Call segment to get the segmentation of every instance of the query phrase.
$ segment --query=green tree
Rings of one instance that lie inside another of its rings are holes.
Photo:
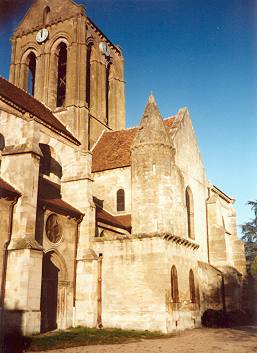
[[[251,206],[251,208],[254,213],[254,218],[242,225],[242,230],[243,234],[242,239],[244,241],[245,245],[245,251],[248,268],[251,268],[251,264],[254,262],[254,268],[256,267],[256,263],[254,261],[256,257],[257,255],[257,200],[255,201],[248,201],[248,203],[247,204]]]
[[[254,218],[242,225],[242,230],[243,234],[244,234],[242,238],[245,242],[256,243],[257,243],[257,200],[255,201],[248,201],[248,203],[247,204],[251,206],[251,208],[254,212]]]

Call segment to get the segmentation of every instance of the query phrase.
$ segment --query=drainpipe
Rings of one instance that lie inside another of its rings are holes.
[[[72,326],[75,327],[76,327],[76,286],[77,268],[77,257],[78,247],[78,243],[80,232],[80,228],[79,226],[82,221],[84,215],[77,219],[76,220],[76,225],[75,240],[74,259],[74,265],[73,263],[74,269],[73,288],[73,317]]]
[[[3,342],[4,330],[4,303],[5,299],[6,279],[7,264],[8,256],[8,247],[11,241],[12,230],[13,224],[13,213],[14,207],[17,202],[19,197],[16,197],[11,203],[9,206],[9,217],[8,232],[8,236],[7,240],[4,245],[3,250],[2,272],[1,275],[2,280],[1,283],[1,297],[0,306],[1,310],[0,315],[0,342]],[[2,349],[0,345],[0,353]]]
[[[102,327],[103,329],[102,320],[102,262],[103,256],[100,252],[98,260],[98,280],[97,299],[97,327],[101,329]]]

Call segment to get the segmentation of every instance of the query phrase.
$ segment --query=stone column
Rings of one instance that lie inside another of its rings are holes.
[[[53,111],[56,107],[57,85],[57,56],[56,51],[50,53],[49,62],[48,82],[48,86],[46,87],[47,91],[47,93],[45,90],[46,98],[47,96],[46,102],[47,106],[51,108]]]
[[[12,57],[11,61],[9,77],[9,81],[14,84],[16,83],[15,76],[16,66],[15,62],[16,58],[16,46],[17,40],[15,39],[14,41],[12,38]]]
[[[27,90],[28,88],[28,66],[27,62],[20,64],[20,74],[18,86],[19,87],[24,90]]]
[[[221,266],[226,264],[227,260],[226,248],[225,237],[225,233],[223,227],[219,223],[218,216],[219,218],[218,207],[218,197],[213,194],[206,200],[207,214],[207,224],[208,228],[209,246],[209,259],[211,264],[215,266]]]
[[[89,294],[91,290],[88,286],[98,282],[90,279],[90,285],[87,279],[91,276],[91,271],[95,270],[95,264],[90,265],[87,263],[88,259],[88,254],[91,253],[90,244],[90,238],[95,236],[95,207],[93,203],[92,188],[93,179],[91,173],[91,162],[92,156],[90,152],[77,151],[74,157],[75,161],[74,162],[75,169],[70,170],[69,165],[63,165],[63,176],[61,186],[61,191],[63,199],[81,211],[84,215],[83,219],[79,226],[77,257],[76,298],[76,320],[77,324],[89,325],[94,326],[96,323],[95,315],[97,310],[92,308],[93,299],[89,299]],[[84,320],[88,316],[88,311],[92,312],[90,315],[90,322]]]
[[[118,65],[119,73],[119,75],[117,76],[115,81],[116,85],[116,107],[117,105],[116,112],[116,123],[117,121],[116,127],[119,131],[119,129],[123,129],[126,127],[125,124],[125,118],[126,120],[125,111],[125,91],[124,70],[124,60],[121,56],[121,60]]]
[[[124,88],[123,65],[123,58],[122,60],[122,65],[116,62],[111,63],[109,77],[109,93],[108,97],[109,103],[108,101],[109,107],[109,126],[114,130],[119,130],[125,128],[125,95]]]
[[[11,326],[16,325],[18,321],[23,333],[27,334],[38,333],[40,330],[40,308],[41,286],[42,258],[42,248],[36,240],[36,215],[37,207],[38,187],[39,167],[41,152],[38,145],[39,133],[39,128],[36,122],[28,119],[24,124],[23,132],[27,139],[24,144],[5,147],[2,155],[1,174],[3,178],[16,188],[22,195],[19,199],[14,209],[11,241],[8,248],[8,257],[6,279],[5,301],[4,303],[7,315],[6,319],[7,325]],[[20,317],[17,322],[18,313]]]
[[[106,68],[103,55],[97,52],[96,48],[92,47],[91,58],[91,67],[90,90],[90,113],[96,118],[105,124],[106,122]]]
[[[44,93],[45,87],[45,86],[48,87],[49,86],[45,85],[45,78],[46,72],[45,67],[49,67],[47,66],[45,66],[45,56],[40,53],[39,54],[36,58],[36,63],[35,80],[34,97],[39,100],[43,102],[46,102]]]

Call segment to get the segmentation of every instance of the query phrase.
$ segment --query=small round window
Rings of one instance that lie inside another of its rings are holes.
[[[48,238],[52,243],[56,243],[61,239],[62,233],[61,225],[60,225],[58,217],[56,214],[53,214],[49,216],[46,223],[46,234]]]

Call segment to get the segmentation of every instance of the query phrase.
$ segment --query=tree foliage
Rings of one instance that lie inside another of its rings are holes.
[[[251,265],[252,263],[254,268],[253,271],[255,273],[257,269],[256,267],[257,249],[257,200],[255,201],[248,201],[248,203],[247,204],[251,206],[251,208],[254,213],[254,218],[247,222],[241,226],[243,234],[242,239],[244,241],[245,245],[245,253],[247,262],[250,267],[250,270],[252,270]]]
[[[242,230],[243,234],[244,234],[242,238],[245,242],[256,243],[257,243],[257,200],[255,201],[248,201],[248,203],[247,204],[251,206],[251,208],[254,212],[254,218],[242,225]]]

